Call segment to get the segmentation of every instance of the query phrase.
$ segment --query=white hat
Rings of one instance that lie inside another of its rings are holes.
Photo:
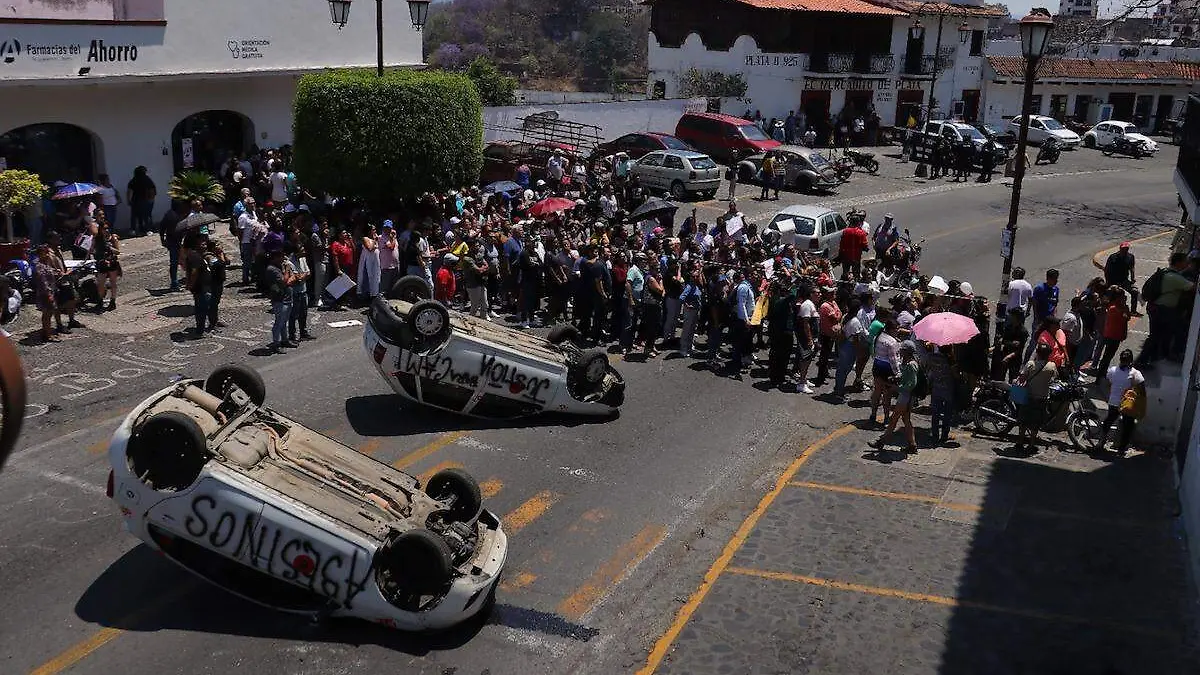
[[[459,260],[458,256],[457,256],[452,253],[446,253],[443,257],[444,262],[447,264],[453,264],[458,262]]]
[[[539,179],[536,183],[537,186],[545,186],[546,184],[545,180]]]
[[[235,171],[233,174],[233,182],[240,182],[243,178],[244,175],[242,171]]]
[[[973,286],[968,282],[963,281],[960,285],[960,290],[963,295],[973,295]]]
[[[461,218],[457,217],[452,217],[449,221],[451,225],[457,225],[461,222]]]

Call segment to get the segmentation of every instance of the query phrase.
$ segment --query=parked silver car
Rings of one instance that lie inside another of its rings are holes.
[[[708,199],[714,198],[720,186],[723,172],[710,157],[699,152],[671,150],[650,152],[633,165],[632,170],[643,187],[658,190],[669,190],[673,198],[677,200],[685,199],[689,194],[699,194]]]
[[[785,162],[784,187],[802,192],[821,191],[833,191],[840,183],[832,164],[817,150],[801,146],[783,145],[769,151]],[[744,158],[737,166],[737,177],[739,182],[746,183],[762,181],[761,172],[767,153],[760,153]]]
[[[763,236],[770,243],[781,245],[791,244],[799,251],[807,251],[826,257],[837,254],[842,234],[847,226],[847,221],[843,215],[823,206],[815,205],[793,205],[785,208],[776,215],[767,226]]]

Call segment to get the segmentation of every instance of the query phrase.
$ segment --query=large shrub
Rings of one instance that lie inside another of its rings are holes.
[[[331,71],[303,76],[298,85],[294,109],[294,161],[297,177],[307,187],[343,197],[358,197],[378,205],[477,182],[482,166],[483,129],[480,97],[471,81],[463,75],[440,72],[399,70],[377,77],[373,71]]]

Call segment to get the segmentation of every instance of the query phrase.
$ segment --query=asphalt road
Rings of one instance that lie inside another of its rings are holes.
[[[528,426],[496,427],[404,406],[390,394],[361,351],[359,327],[321,328],[320,339],[284,356],[258,356],[268,316],[249,300],[229,314],[235,328],[219,339],[174,342],[171,337],[185,319],[117,334],[116,328],[48,347],[21,347],[32,380],[31,415],[23,442],[0,479],[0,568],[6,571],[5,609],[0,618],[0,672],[225,672],[236,667],[267,673],[406,672],[455,673],[608,673],[635,670],[697,585],[725,539],[799,450],[862,414],[753,386],[753,381],[717,377],[685,360],[667,358],[619,366],[628,383],[628,399],[618,420],[596,424],[546,418]],[[408,636],[357,623],[314,624],[247,605],[195,580],[126,536],[104,492],[107,437],[128,407],[180,374],[202,376],[217,363],[237,360],[259,367],[267,381],[269,405],[366,453],[420,475],[448,465],[462,465],[487,485],[488,507],[505,518],[512,548],[497,610],[487,625],[436,637]],[[1119,241],[1159,233],[1179,218],[1171,180],[1174,152],[1152,160],[1107,159],[1092,151],[1065,152],[1062,162],[1027,179],[1016,258],[1034,277],[1050,265],[1062,269],[1064,287],[1082,286],[1093,273],[1091,254]],[[908,178],[913,165],[886,160],[883,176],[857,177],[835,197],[790,197],[791,202],[829,202],[841,210],[862,205],[875,223],[886,210],[926,243],[923,270],[973,282],[977,293],[988,294],[999,284],[999,242],[1010,193],[1004,183],[956,185]],[[790,202],[739,202],[753,221]],[[724,209],[718,201],[696,205],[711,218]],[[321,317],[322,322],[361,318],[346,313]]]

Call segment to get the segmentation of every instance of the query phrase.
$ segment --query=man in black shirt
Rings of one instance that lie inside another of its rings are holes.
[[[176,233],[176,226],[182,218],[181,212],[184,207],[180,202],[172,199],[170,207],[162,219],[159,226],[160,243],[168,250],[169,258],[169,269],[170,291],[175,292],[181,290],[178,280],[179,254],[182,241],[180,235]]]
[[[1135,285],[1135,257],[1130,251],[1131,242],[1123,242],[1117,251],[1109,256],[1105,263],[1104,274],[1106,283],[1110,286],[1117,286],[1126,290],[1130,295],[1130,307],[1132,316],[1141,316],[1141,312],[1137,312],[1139,295],[1139,291]]]
[[[518,264],[520,275],[520,297],[521,303],[518,315],[521,328],[540,327],[536,314],[540,308],[541,296],[543,284],[543,262],[533,242],[528,242],[518,257]]]
[[[207,228],[201,228],[200,232],[190,237],[187,258],[185,262],[186,284],[193,297],[194,309],[196,324],[194,337],[201,337],[205,328],[212,296],[212,273],[205,255],[208,243]]]

